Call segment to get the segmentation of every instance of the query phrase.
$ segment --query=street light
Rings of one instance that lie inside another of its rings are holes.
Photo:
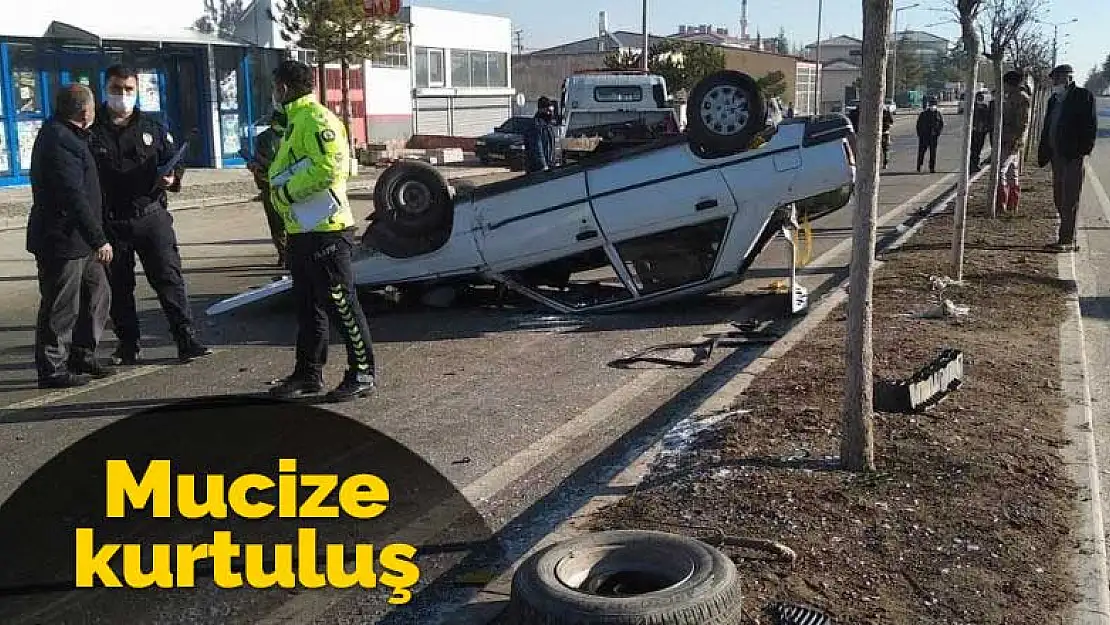
[[[1056,67],[1058,63],[1058,29],[1061,26],[1078,22],[1078,18],[1072,18],[1072,19],[1054,23],[1045,22],[1040,20],[1032,20],[1036,23],[1053,27],[1053,37],[1052,54],[1053,58],[1052,63],[1053,67]]]
[[[896,96],[897,92],[897,63],[899,50],[898,49],[898,26],[898,14],[902,11],[918,7],[919,3],[914,4],[894,9],[893,29],[894,51],[892,62],[892,71],[891,90],[892,98]]]
[[[643,25],[643,49],[641,63],[642,61],[642,69],[646,72],[649,68],[648,60],[649,50],[648,17],[648,0],[643,0],[643,8],[642,13]]]

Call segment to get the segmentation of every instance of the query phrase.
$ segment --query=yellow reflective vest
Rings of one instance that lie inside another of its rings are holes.
[[[285,133],[278,150],[268,170],[271,187],[271,197],[276,212],[282,217],[287,233],[292,235],[309,232],[338,232],[354,227],[355,221],[347,195],[347,183],[350,165],[350,153],[345,129],[341,121],[309,93],[283,106],[287,117]]]

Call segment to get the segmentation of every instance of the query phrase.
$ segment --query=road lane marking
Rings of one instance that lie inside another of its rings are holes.
[[[170,368],[173,365],[144,365],[125,371],[116,373],[110,377],[94,380],[83,386],[55,391],[44,395],[13,403],[0,408],[0,415],[12,411],[17,411],[38,408],[82,394],[105,388],[117,383],[137,378]],[[0,416],[0,424],[3,424],[3,420]],[[213,349],[213,355],[218,352]]]
[[[1090,181],[1090,185],[1096,196],[1107,219],[1110,220],[1110,199],[1098,176],[1088,161],[1084,164],[1087,173],[1087,177]]]

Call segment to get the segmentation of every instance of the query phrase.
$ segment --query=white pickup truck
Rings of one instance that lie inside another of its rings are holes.
[[[686,132],[651,144],[606,154],[588,162],[453,192],[435,168],[416,162],[399,161],[384,172],[374,190],[375,210],[362,240],[363,249],[355,261],[356,283],[365,287],[448,284],[471,281],[499,283],[563,313],[621,309],[714,291],[735,284],[767,243],[781,232],[794,249],[800,212],[814,219],[847,205],[855,184],[852,126],[845,116],[797,117],[768,125],[765,102],[752,78],[739,72],[721,71],[706,78],[692,91]],[[290,289],[292,280],[286,277],[212,305],[207,314],[219,314]],[[805,309],[806,290],[796,283],[791,261],[791,311]]]

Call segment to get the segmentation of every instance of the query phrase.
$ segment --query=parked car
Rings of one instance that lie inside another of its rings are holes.
[[[623,309],[720,290],[743,280],[746,269],[775,236],[782,232],[793,246],[800,215],[814,220],[846,206],[853,194],[856,172],[851,123],[843,116],[796,117],[768,125],[766,104],[753,78],[737,71],[719,71],[702,80],[691,92],[688,126],[684,134],[662,138],[651,144],[608,153],[587,162],[455,191],[433,166],[402,160],[383,172],[374,189],[375,206],[355,266],[357,284],[369,288],[475,282],[498,283],[558,311],[568,313]],[[290,289],[290,278],[283,278],[209,307],[208,315],[219,314]],[[800,287],[794,283],[794,263],[790,261],[791,311],[798,312]]]
[[[525,151],[525,140],[524,135],[526,127],[534,122],[531,116],[512,116],[490,133],[477,138],[475,146],[475,153],[478,159],[485,165],[489,165],[495,162],[502,162],[507,164],[510,168],[515,170],[524,168]]]

